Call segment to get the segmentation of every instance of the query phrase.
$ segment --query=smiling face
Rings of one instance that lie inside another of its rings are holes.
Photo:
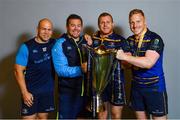
[[[38,42],[43,43],[49,42],[48,41],[51,37],[53,32],[52,28],[53,30],[53,26],[50,20],[46,19],[44,19],[40,21],[38,26],[37,29],[37,38]]]
[[[68,36],[69,34],[72,38],[76,39],[80,37],[80,34],[82,30],[82,24],[80,19],[69,19],[67,26],[66,25]]]
[[[147,28],[145,18],[142,14],[138,13],[135,13],[137,14],[132,14],[134,15],[130,16],[129,21],[130,28],[132,32],[133,32],[135,36],[140,36],[145,29]]]
[[[113,29],[114,25],[112,18],[109,16],[101,16],[99,19],[99,23],[98,24],[100,32],[102,36],[107,36],[113,33]]]

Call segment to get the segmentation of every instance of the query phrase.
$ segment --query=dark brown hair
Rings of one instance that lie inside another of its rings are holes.
[[[79,15],[75,14],[70,14],[72,15],[69,15],[66,21],[66,26],[70,25],[69,24],[69,20],[72,19],[79,19],[81,21],[81,25],[83,25],[83,21],[81,17]]]

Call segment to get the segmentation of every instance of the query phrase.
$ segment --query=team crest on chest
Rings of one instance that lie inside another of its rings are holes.
[[[43,52],[46,52],[47,51],[47,47],[43,47],[45,48],[42,48]]]
[[[113,47],[115,46],[115,43],[114,42],[110,42],[110,46]]]

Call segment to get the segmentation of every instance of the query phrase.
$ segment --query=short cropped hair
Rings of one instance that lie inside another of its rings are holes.
[[[129,15],[129,19],[135,14],[140,14],[144,17],[145,17],[144,12],[140,9],[134,9],[130,11]]]
[[[100,19],[101,17],[110,16],[113,23],[113,18],[111,14],[106,12],[104,12],[100,14],[98,18],[98,26],[100,22]]]
[[[83,21],[81,17],[79,15],[75,14],[70,14],[72,15],[69,15],[66,21],[66,26],[70,25],[69,24],[70,19],[79,19],[80,20],[82,25],[83,25]]]

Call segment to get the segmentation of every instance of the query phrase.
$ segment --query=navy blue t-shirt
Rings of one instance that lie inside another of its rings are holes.
[[[41,44],[36,42],[34,38],[30,40],[21,45],[21,46],[16,56],[16,64],[18,64],[26,67],[26,71],[24,71],[25,76],[25,80],[28,91],[34,93],[52,92],[54,88],[54,70],[52,62],[51,53],[51,49],[55,42],[55,40],[51,39],[50,39],[48,43],[45,43]]]

